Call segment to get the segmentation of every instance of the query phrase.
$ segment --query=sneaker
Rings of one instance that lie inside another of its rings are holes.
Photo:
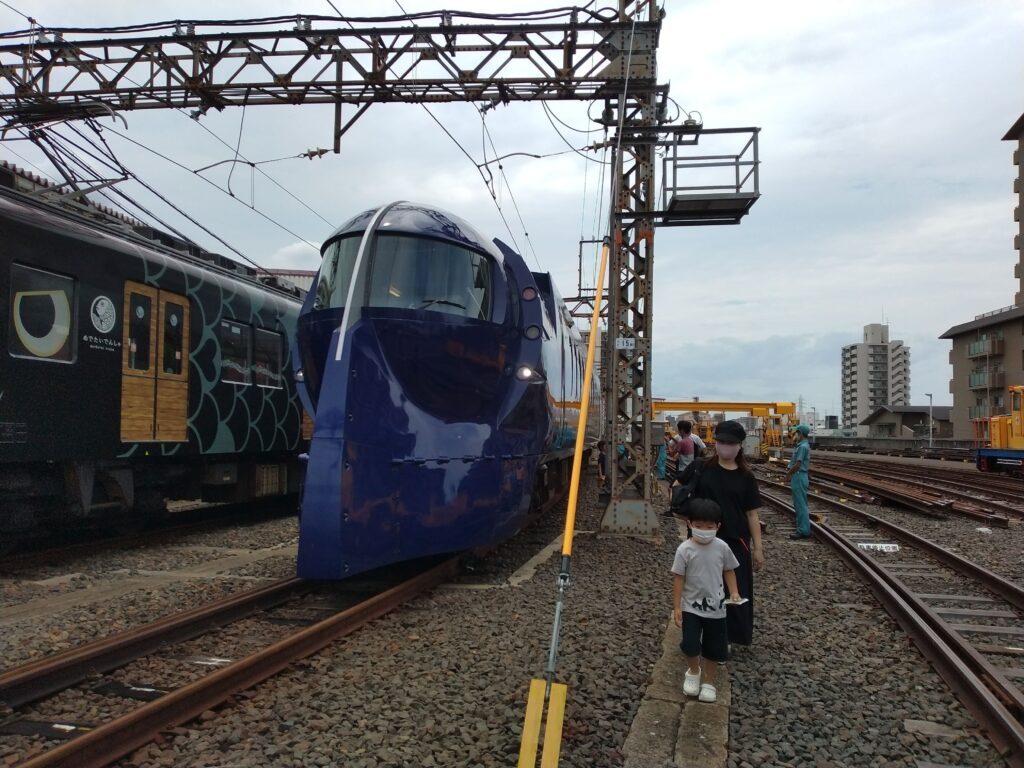
[[[683,691],[686,696],[697,696],[701,688],[700,681],[701,675],[699,670],[697,673],[692,673],[687,669],[684,678]]]
[[[714,685],[706,683],[700,686],[700,690],[698,700],[705,703],[713,703],[717,701],[717,691]]]
[[[789,539],[794,540],[802,540],[811,538],[809,534],[792,533],[789,537]]]

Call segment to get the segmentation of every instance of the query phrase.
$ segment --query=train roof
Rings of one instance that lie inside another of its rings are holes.
[[[505,263],[502,254],[493,244],[471,225],[460,217],[430,205],[401,201],[392,204],[379,224],[379,232],[385,229],[389,233],[397,233],[421,236],[450,242],[484,252],[500,263]],[[322,251],[333,241],[350,234],[364,231],[381,206],[360,213],[336,229],[325,242]]]
[[[0,163],[0,198],[4,212],[29,223],[40,225],[44,219],[57,218],[63,220],[68,234],[75,236],[75,229],[84,228],[130,244],[154,250],[182,261],[191,263],[201,270],[223,274],[281,294],[289,298],[300,299],[302,293],[293,283],[271,273],[257,270],[221,255],[207,251],[196,244],[154,228],[138,220],[97,204],[83,196],[68,197],[65,191],[42,178],[11,165],[6,162]]]

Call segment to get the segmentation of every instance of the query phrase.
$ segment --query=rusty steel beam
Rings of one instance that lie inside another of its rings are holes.
[[[299,29],[266,30],[259,25],[232,27],[232,31],[188,32],[143,37],[131,31],[99,35],[88,30],[41,31],[28,43],[0,45],[0,114],[15,122],[36,122],[124,110],[177,108],[222,109],[228,106],[325,103],[337,106],[391,102],[415,103],[562,100],[589,100],[621,94],[623,81],[629,77],[631,92],[657,91],[653,68],[661,21],[579,20],[575,13],[564,20],[453,24],[375,24],[373,20],[355,20],[350,27],[338,26],[338,18],[313,17]]]

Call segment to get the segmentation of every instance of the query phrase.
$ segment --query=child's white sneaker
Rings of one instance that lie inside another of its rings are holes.
[[[700,688],[698,700],[705,703],[714,703],[717,699],[717,691],[714,685],[705,683]]]
[[[695,673],[691,673],[687,668],[684,678],[683,691],[686,696],[697,696],[700,690],[700,684],[701,674],[699,670]]]

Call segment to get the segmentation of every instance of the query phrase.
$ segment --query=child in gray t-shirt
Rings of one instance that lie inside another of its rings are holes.
[[[715,501],[694,498],[686,507],[686,514],[692,535],[678,546],[671,571],[673,575],[673,615],[676,625],[682,627],[681,649],[687,658],[689,667],[684,677],[684,694],[698,697],[700,702],[714,702],[717,698],[716,682],[718,665],[728,660],[725,585],[729,590],[729,602],[740,601],[734,569],[740,565],[728,545],[716,536],[722,517],[721,509]],[[704,661],[704,674],[702,685],[700,663],[702,656]]]

